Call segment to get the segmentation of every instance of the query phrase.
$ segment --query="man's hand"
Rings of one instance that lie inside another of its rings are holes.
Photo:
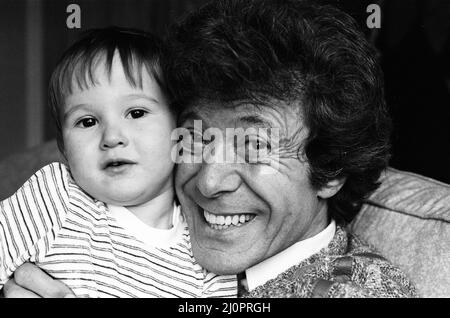
[[[25,263],[14,272],[14,277],[7,282],[4,286],[3,291],[5,298],[37,298],[41,297],[46,298],[65,298],[76,297],[73,293],[66,285],[59,281],[52,278],[47,274],[35,265],[30,263]]]

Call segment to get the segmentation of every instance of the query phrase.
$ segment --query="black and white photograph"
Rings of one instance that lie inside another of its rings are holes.
[[[221,315],[278,313],[277,298],[450,298],[450,0],[0,0],[0,254],[0,298],[172,298],[169,314]]]

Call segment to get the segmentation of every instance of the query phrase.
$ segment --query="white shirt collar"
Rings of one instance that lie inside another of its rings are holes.
[[[336,225],[334,219],[325,229],[314,236],[302,241],[296,243],[279,253],[253,266],[246,270],[246,276],[249,292],[257,287],[262,285],[271,279],[275,278],[280,274],[304,260],[317,253],[328,245],[334,237],[336,230]]]
[[[165,247],[170,246],[180,239],[185,225],[183,216],[180,211],[180,207],[174,203],[174,207],[172,217],[172,227],[169,229],[160,229],[151,227],[144,223],[129,210],[125,207],[112,205],[108,204],[107,207],[111,214],[121,226],[130,234],[147,245],[155,247]]]

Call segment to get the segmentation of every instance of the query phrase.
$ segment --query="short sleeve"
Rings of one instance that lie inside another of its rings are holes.
[[[57,231],[61,228],[68,208],[68,182],[69,172],[66,166],[60,163],[52,163],[42,168],[26,181],[22,187],[10,197],[0,202],[0,289],[18,267],[27,261],[34,261],[41,254],[45,254],[49,249],[56,236]]]

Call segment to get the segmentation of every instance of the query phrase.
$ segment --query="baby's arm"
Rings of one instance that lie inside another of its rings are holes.
[[[36,259],[36,257],[44,255],[48,250],[62,224],[67,208],[68,199],[67,186],[67,169],[62,164],[54,163],[43,168],[35,174],[14,194],[0,203],[0,289],[16,269],[25,262]]]

